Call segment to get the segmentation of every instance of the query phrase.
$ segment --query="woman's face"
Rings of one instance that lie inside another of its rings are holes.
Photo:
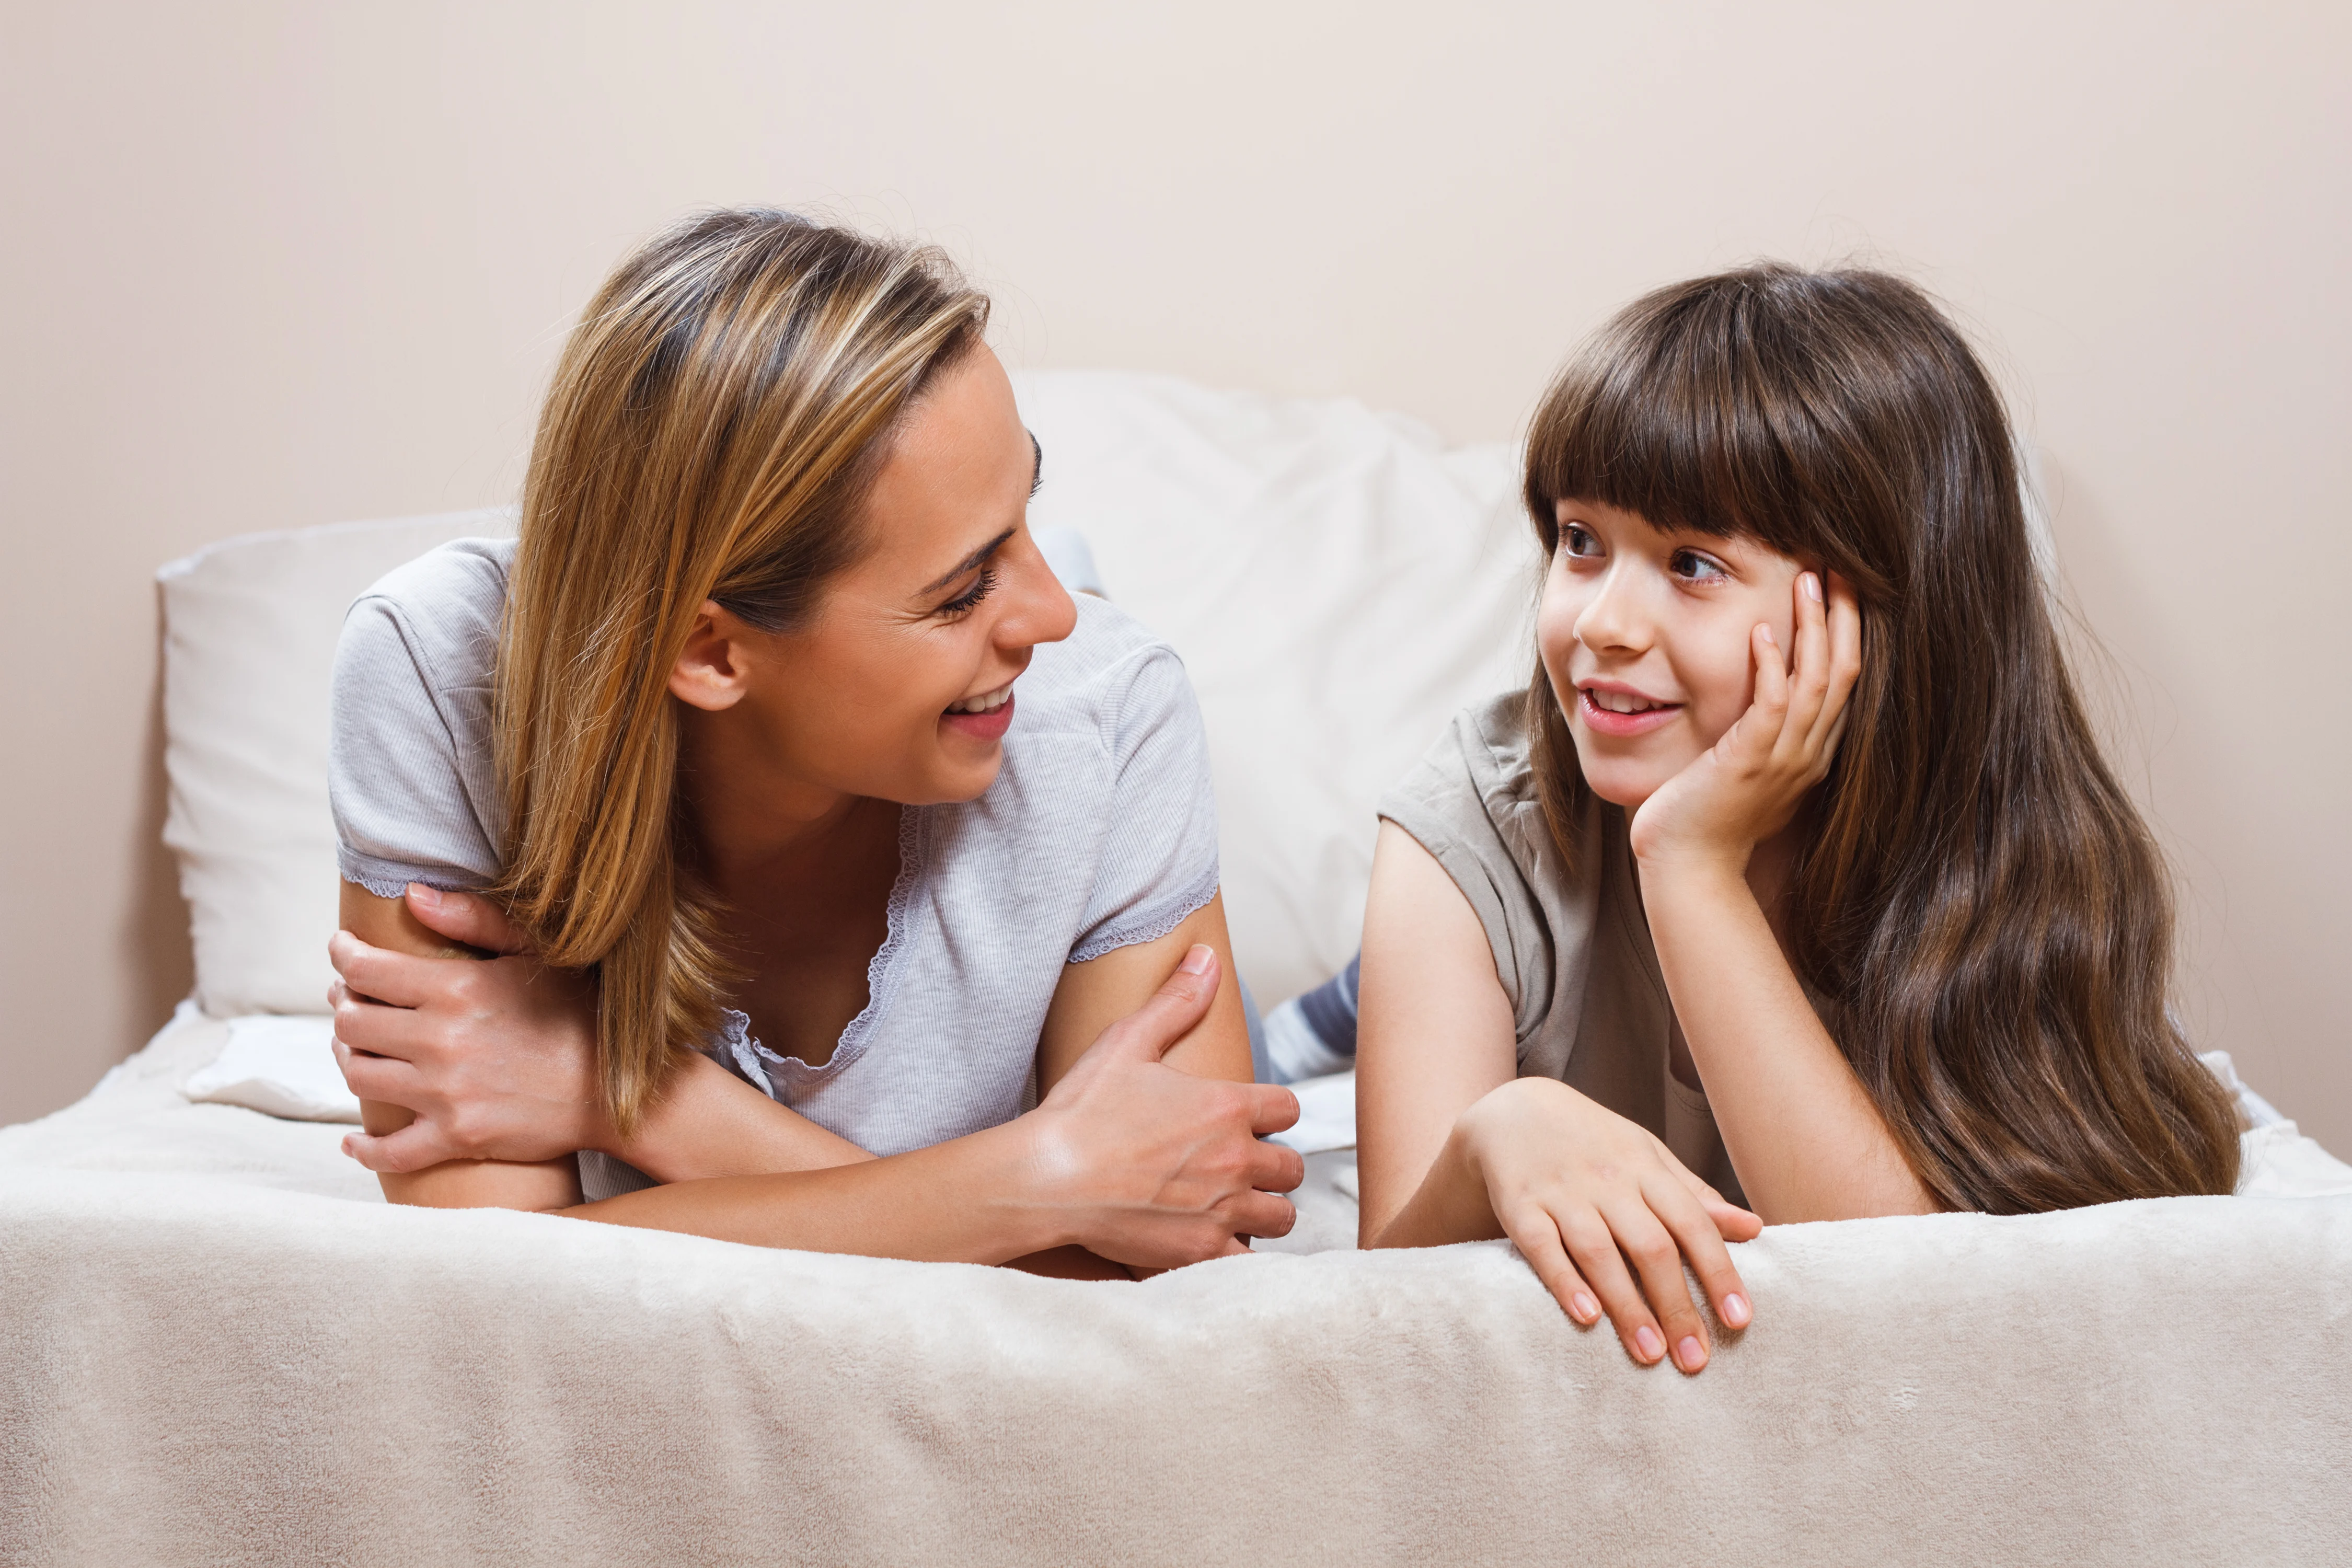
[[[1076,609],[1025,530],[1026,503],[1038,477],[1039,454],[1019,416],[1008,378],[993,353],[982,347],[940,375],[904,419],[861,514],[867,542],[863,556],[828,583],[806,625],[784,634],[756,633],[730,617],[742,679],[730,716],[737,738],[729,749],[778,784],[915,805],[975,799],[995,780],[1007,729],[1017,721],[1017,682],[1038,644],[1066,638],[1075,627]],[[695,707],[702,703],[673,679],[673,689]]]
[[[1749,638],[1757,624],[1770,625],[1780,648],[1792,647],[1793,585],[1802,565],[1753,541],[1655,529],[1638,514],[1583,500],[1555,502],[1559,538],[1544,584],[1537,627],[1542,661],[1573,739],[1583,775],[1598,795],[1630,811],[1713,744],[1747,710],[1754,689]]]

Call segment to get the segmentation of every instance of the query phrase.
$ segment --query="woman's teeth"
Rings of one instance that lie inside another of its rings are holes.
[[[1013,685],[1009,682],[1003,686],[978,696],[959,700],[949,707],[947,711],[950,713],[984,714],[1003,706],[1012,696]]]
[[[1598,707],[1612,712],[1626,713],[1644,712],[1667,705],[1637,696],[1588,689],[1585,695]]]

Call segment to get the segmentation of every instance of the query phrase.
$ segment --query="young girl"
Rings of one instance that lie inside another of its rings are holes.
[[[771,211],[704,213],[655,238],[614,271],[567,345],[533,447],[519,541],[458,541],[391,574],[353,606],[337,658],[331,766],[345,930],[334,939],[338,1051],[366,1121],[349,1144],[398,1203],[530,1208],[771,1245],[1000,1263],[1105,1278],[1242,1249],[1236,1237],[1286,1232],[1299,1157],[1257,1139],[1297,1115],[1286,1090],[1249,1087],[1251,1051],[1228,967],[1205,741],[1184,672],[1170,648],[1099,598],[1072,603],[1026,531],[1025,510],[1043,458],[982,335],[988,305],[937,256]],[[451,955],[451,941],[508,955],[489,963]]]
[[[1507,1235],[1578,1323],[1608,1314],[1636,1361],[1703,1367],[1709,1334],[1683,1282],[1685,1258],[1727,1326],[1753,1315],[1724,1246],[1771,1223],[1960,1209],[2009,1214],[2234,1187],[2238,1151],[2233,1109],[2168,1016],[2170,895],[2152,839],[2100,756],[2063,659],[2033,561],[2004,408],[1974,354],[1919,290],[1889,275],[1760,266],[1661,289],[1618,316],[1549,390],[1529,435],[1525,496],[1547,556],[1531,686],[1466,712],[1382,807],[1360,970],[1360,1162],[1365,1246],[1421,1246]]]

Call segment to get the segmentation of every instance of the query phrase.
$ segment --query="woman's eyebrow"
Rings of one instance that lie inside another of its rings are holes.
[[[979,566],[1011,538],[1015,530],[1008,528],[967,555],[947,572],[919,591],[919,596],[925,596],[942,589]]]

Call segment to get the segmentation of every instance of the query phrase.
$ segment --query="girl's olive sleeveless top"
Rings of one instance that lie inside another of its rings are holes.
[[[1465,896],[1485,929],[1498,976],[1513,1009],[1519,1075],[1557,1079],[1658,1136],[1689,1169],[1735,1203],[1745,1201],[1704,1092],[1675,1080],[1670,1067],[1675,1016],[1643,913],[1622,809],[1585,793],[1578,812],[1572,868],[1551,841],[1538,796],[1522,717],[1524,694],[1514,690],[1462,711],[1408,776],[1379,802],[1379,815],[1403,828],[1438,860]]]

